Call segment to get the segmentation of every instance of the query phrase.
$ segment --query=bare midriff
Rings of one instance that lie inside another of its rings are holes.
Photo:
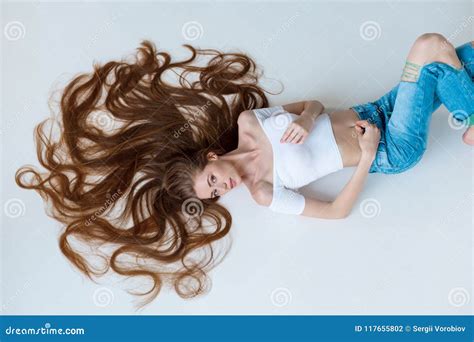
[[[330,113],[329,116],[334,134],[342,159],[344,167],[356,166],[359,162],[361,157],[361,150],[358,142],[357,133],[355,129],[355,122],[359,120],[358,114],[350,109],[345,110],[340,110]]]

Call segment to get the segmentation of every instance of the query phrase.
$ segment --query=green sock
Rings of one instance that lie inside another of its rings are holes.
[[[468,126],[470,127],[474,125],[474,114],[472,114],[468,119]]]

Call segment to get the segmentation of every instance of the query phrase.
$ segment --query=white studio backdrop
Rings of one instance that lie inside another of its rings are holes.
[[[133,297],[124,292],[128,284],[116,278],[106,278],[98,284],[91,282],[73,268],[59,251],[57,240],[61,226],[46,215],[44,204],[38,194],[18,188],[14,181],[15,171],[24,164],[38,165],[33,142],[33,127],[49,115],[48,98],[53,90],[60,90],[76,73],[92,71],[92,62],[103,63],[132,55],[143,39],[149,39],[178,58],[187,54],[182,44],[247,52],[265,72],[264,84],[278,90],[277,80],[285,86],[281,95],[270,97],[271,105],[318,98],[330,111],[377,99],[397,84],[408,51],[415,38],[424,32],[440,32],[456,46],[473,39],[473,3],[469,1],[423,2],[386,1],[372,2],[238,2],[54,2],[2,2],[1,78],[1,168],[2,314],[134,314]],[[443,106],[433,115],[428,147],[424,157],[415,168],[398,175],[371,174],[349,218],[335,221],[279,215],[255,204],[245,188],[237,189],[221,200],[233,214],[232,249],[222,263],[210,273],[213,283],[210,294],[187,301],[165,289],[155,301],[139,313],[152,314],[472,314],[472,199],[473,151],[461,141],[462,131],[448,126],[448,113]],[[323,178],[303,189],[304,193],[330,199],[340,191],[354,171],[350,168]]]

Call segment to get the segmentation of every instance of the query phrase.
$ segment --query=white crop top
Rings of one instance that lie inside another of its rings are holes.
[[[316,119],[312,128],[303,144],[280,143],[281,138],[290,123],[300,116],[284,110],[282,106],[276,106],[253,110],[261,126],[272,146],[273,156],[273,197],[269,208],[274,211],[289,214],[301,214],[305,206],[305,197],[299,193],[297,189],[319,178],[343,168],[343,162],[334,135],[328,113],[322,113]]]

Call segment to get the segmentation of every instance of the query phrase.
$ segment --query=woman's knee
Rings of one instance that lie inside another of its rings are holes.
[[[449,43],[446,38],[442,35],[438,33],[425,33],[421,35],[415,40],[415,41],[413,45],[421,49],[437,49],[444,45],[444,44]]]
[[[445,59],[450,57],[455,56],[455,49],[453,45],[442,35],[437,33],[426,33],[419,36],[415,41],[413,45],[412,50],[410,53],[417,56],[419,60],[423,60],[424,63],[430,62],[439,59]]]
[[[443,35],[436,33],[426,33],[419,36],[415,41],[411,49],[407,58],[407,65],[405,65],[404,72],[402,76],[402,80],[415,82],[418,78],[421,67],[426,64],[433,62],[439,62],[447,64],[459,69],[462,65],[457,55],[454,47]]]

